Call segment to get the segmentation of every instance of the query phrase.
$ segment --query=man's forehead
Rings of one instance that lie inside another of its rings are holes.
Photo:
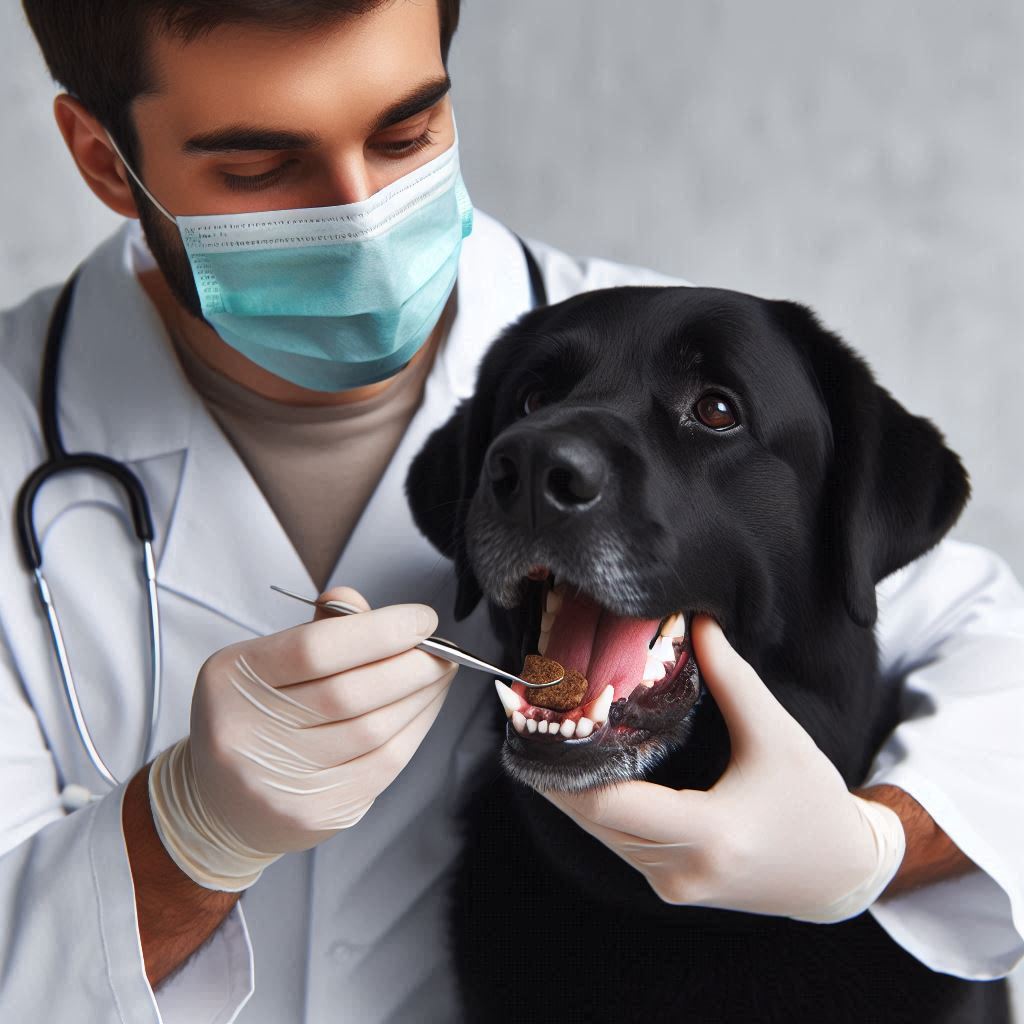
[[[317,29],[287,30],[249,23],[219,25],[192,40],[157,31],[151,39],[148,53],[153,89],[136,100],[136,115],[157,119],[182,141],[237,125],[269,127],[309,134],[321,127],[343,124],[353,132],[369,132],[393,104],[447,78],[440,51],[440,27],[437,5],[398,0],[363,14],[339,18]]]

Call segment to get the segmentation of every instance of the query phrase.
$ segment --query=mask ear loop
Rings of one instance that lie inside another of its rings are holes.
[[[115,153],[119,157],[127,172],[145,195],[162,214],[173,224],[177,226],[177,220],[152,194],[141,180],[125,157],[109,132],[105,133]]]

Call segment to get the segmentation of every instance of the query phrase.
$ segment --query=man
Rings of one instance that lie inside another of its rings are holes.
[[[459,1],[102,0],[85,6],[24,0],[49,67],[68,91],[56,100],[56,121],[87,184],[109,208],[141,222],[145,242],[128,228],[95,252],[78,277],[64,338],[57,405],[68,451],[95,450],[130,464],[153,503],[164,643],[165,695],[150,763],[136,771],[145,715],[145,643],[131,543],[115,514],[123,499],[101,479],[56,480],[41,497],[37,524],[89,723],[115,775],[130,780],[107,792],[84,751],[62,701],[45,625],[9,529],[2,540],[0,746],[5,793],[0,870],[5,927],[3,1019],[440,1021],[458,1019],[444,937],[444,876],[458,852],[455,816],[459,793],[494,742],[482,727],[488,679],[463,676],[413,646],[436,629],[484,654],[495,649],[482,614],[452,625],[448,571],[416,534],[401,496],[405,467],[426,436],[472,388],[476,362],[494,333],[530,305],[527,269],[515,237],[477,212],[471,226],[458,172],[445,61]],[[903,855],[888,866],[886,898],[870,907],[897,941],[934,968],[980,978],[1003,975],[1022,954],[1009,900],[1019,909],[1020,834],[1007,822],[1022,786],[1010,760],[979,762],[988,740],[1021,716],[1024,601],[999,560],[974,548],[948,544],[880,588],[883,671],[906,674],[924,709],[889,743],[863,796],[891,809]],[[4,506],[43,457],[37,395],[43,339],[56,296],[51,290],[6,315],[0,335]],[[589,287],[660,280],[655,275],[595,261],[583,267],[539,246],[552,300]],[[272,581],[340,597],[375,609],[295,627],[294,608],[266,589]],[[722,695],[742,668],[716,638],[716,685]],[[84,783],[103,797],[67,815],[67,783]],[[980,735],[971,755],[946,763],[944,741]],[[579,804],[581,825],[600,827],[601,806]],[[974,678],[984,680],[987,705],[969,693]]]

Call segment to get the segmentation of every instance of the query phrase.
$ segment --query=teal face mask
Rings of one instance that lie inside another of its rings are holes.
[[[111,141],[130,174],[156,207],[178,227],[190,262],[205,318],[227,344],[270,372],[304,388],[327,392],[348,389],[383,380],[405,365],[426,342],[455,285],[462,241],[472,230],[472,207],[460,173],[457,142],[446,152],[361,202],[330,207],[217,216],[173,216],[151,195]]]

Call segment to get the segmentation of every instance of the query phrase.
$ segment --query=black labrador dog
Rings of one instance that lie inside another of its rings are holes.
[[[406,490],[418,527],[456,565],[458,619],[486,598],[511,671],[538,649],[585,674],[590,686],[575,709],[532,707],[508,722],[495,700],[495,720],[505,744],[465,809],[466,844],[451,894],[452,938],[468,1021],[878,1022],[999,1024],[1010,1019],[1004,982],[973,983],[931,971],[893,942],[868,913],[833,925],[667,904],[628,866],[531,788],[574,790],[635,777],[677,788],[709,789],[728,764],[730,737],[689,651],[689,621],[696,611],[713,614],[734,646],[853,787],[863,782],[875,752],[897,722],[897,692],[878,679],[874,633],[876,582],[932,547],[956,521],[970,493],[966,472],[933,424],[904,410],[874,379],[866,363],[801,305],[714,289],[625,287],[592,292],[531,312],[505,331],[482,360],[475,394],[432,434],[410,468]]]

